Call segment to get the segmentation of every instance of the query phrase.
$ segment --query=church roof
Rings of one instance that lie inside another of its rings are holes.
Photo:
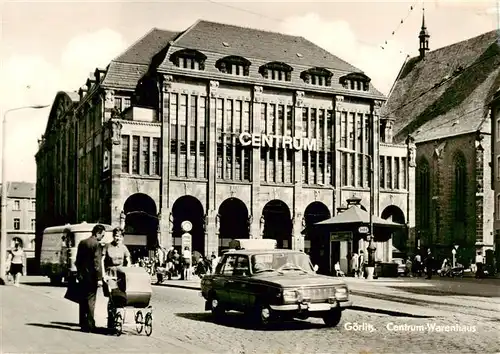
[[[500,85],[500,50],[497,31],[491,31],[470,39],[459,42],[427,53],[424,58],[415,57],[410,59],[404,64],[386,104],[383,109],[382,116],[395,116],[395,141],[403,141],[410,133],[419,142],[476,132],[490,133],[487,105]]]

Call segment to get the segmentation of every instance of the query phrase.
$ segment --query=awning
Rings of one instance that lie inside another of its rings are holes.
[[[370,214],[367,212],[356,206],[351,206],[350,208],[339,214],[331,218],[314,224],[319,226],[324,225],[334,225],[357,224],[363,224],[367,225],[370,221]],[[381,227],[392,227],[394,228],[405,227],[405,224],[396,223],[392,221],[384,219],[373,214],[372,219],[374,226]]]

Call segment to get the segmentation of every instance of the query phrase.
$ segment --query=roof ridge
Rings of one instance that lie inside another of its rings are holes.
[[[439,51],[447,49],[447,50],[452,47],[458,47],[463,45],[467,42],[471,40],[491,34],[494,32],[499,32],[496,30],[491,30],[475,36],[462,40],[461,41],[452,43],[448,45],[443,46],[433,50],[430,50],[426,55],[426,56],[430,54],[431,53],[435,53]],[[411,58],[411,59],[418,58],[420,56],[416,55],[412,57]],[[492,41],[495,42],[496,40]]]
[[[293,35],[281,32],[268,30],[259,29],[254,27],[245,26],[215,21],[211,21],[207,20],[199,19],[196,24],[200,22],[203,22],[217,24],[221,25],[234,27],[248,29],[260,32],[276,34],[294,38],[304,38],[301,36]]]
[[[358,68],[352,64],[341,58],[337,55],[333,53],[330,52],[318,44],[313,42],[310,40],[302,36],[295,36],[295,38],[299,38],[321,49],[330,55],[331,55],[337,58],[341,61],[349,66],[353,67],[354,69],[359,70],[356,72],[362,73],[366,75],[366,73],[362,70]]]
[[[183,31],[179,31],[180,35],[178,35],[172,42],[171,40],[172,44],[174,44],[182,39],[182,37],[183,37],[197,25],[204,20],[200,19],[197,19],[193,24]],[[170,48],[169,49],[170,51]],[[167,53],[168,55],[168,52]]]
[[[130,45],[120,54],[110,61],[121,62],[118,58],[122,57],[139,43],[152,33],[155,31],[166,31],[168,30],[164,30],[154,27],[151,29],[138,39],[136,40]],[[175,32],[173,31],[168,31],[171,32]]]

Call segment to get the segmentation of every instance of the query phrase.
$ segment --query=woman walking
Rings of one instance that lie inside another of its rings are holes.
[[[117,276],[117,267],[124,266],[131,266],[131,256],[129,250],[123,243],[123,230],[117,226],[113,231],[113,241],[110,243],[105,245],[103,251],[102,265],[104,271],[108,296],[110,296],[113,289],[117,289],[117,284],[116,280]],[[114,308],[110,300],[108,303],[108,328],[113,328]]]
[[[8,257],[7,264],[9,264],[8,273],[13,277],[14,285],[19,287],[20,276],[25,274],[26,264],[26,260],[25,253],[20,244],[20,242],[16,241],[13,249],[9,253]]]

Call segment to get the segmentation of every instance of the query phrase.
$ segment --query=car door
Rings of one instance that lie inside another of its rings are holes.
[[[236,260],[236,263],[233,271],[233,275],[229,282],[229,286],[231,302],[239,309],[243,309],[248,306],[249,298],[249,280],[250,274],[249,261],[248,256],[244,255],[239,255]]]
[[[232,277],[236,261],[237,255],[226,255],[219,266],[213,280],[213,289],[214,289],[219,301],[227,304],[231,304],[230,291],[229,287],[232,283]]]

